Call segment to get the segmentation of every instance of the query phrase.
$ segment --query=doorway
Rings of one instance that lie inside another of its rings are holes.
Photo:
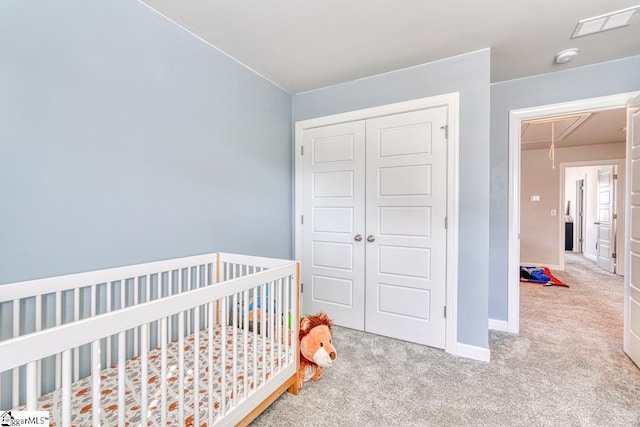
[[[564,270],[566,254],[571,252],[580,254],[599,267],[609,272],[622,276],[624,271],[624,257],[617,254],[624,254],[624,245],[625,213],[623,207],[625,203],[625,159],[613,159],[581,162],[568,162],[561,165],[564,178],[561,182],[561,191],[563,191],[563,206],[566,206],[564,235],[565,251],[561,253],[561,264]]]
[[[509,234],[508,273],[509,277],[508,292],[508,314],[507,331],[517,333],[519,329],[519,306],[520,300],[519,277],[520,264],[521,200],[525,195],[521,193],[521,126],[523,121],[544,117],[550,117],[569,114],[577,112],[604,110],[618,108],[626,108],[627,103],[634,97],[635,93],[627,93],[596,98],[511,111],[509,121],[509,145],[510,149],[509,168]],[[558,235],[563,234],[564,222],[561,215],[557,219]],[[565,242],[557,239],[558,247]],[[562,203],[559,196],[556,200],[556,204]],[[553,215],[553,210],[547,213]]]

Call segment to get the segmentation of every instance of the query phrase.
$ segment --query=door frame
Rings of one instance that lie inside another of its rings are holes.
[[[584,176],[574,182],[574,188],[576,193],[575,197],[576,213],[576,217],[574,220],[574,224],[578,221],[578,226],[574,228],[577,230],[574,237],[574,252],[582,254],[584,253],[585,215],[585,178]],[[577,187],[579,183],[580,187]]]
[[[458,221],[459,191],[458,155],[459,139],[459,91],[447,94],[384,105],[310,119],[295,122],[294,161],[294,195],[295,199],[294,208],[294,228],[295,260],[302,260],[302,229],[300,220],[302,213],[302,173],[301,156],[302,134],[306,129],[408,112],[443,106],[447,107],[448,138],[447,143],[447,236],[446,295],[445,352],[463,356],[457,344],[458,258]]]
[[[508,307],[507,332],[519,333],[520,296],[519,281],[520,249],[520,212],[521,126],[523,121],[539,118],[585,111],[601,110],[613,108],[626,108],[628,102],[637,96],[640,92],[629,92],[625,93],[553,104],[510,110],[509,115],[509,181],[508,208],[509,212],[508,243]],[[627,267],[625,262],[625,275],[628,275]],[[629,203],[626,199],[625,205]]]

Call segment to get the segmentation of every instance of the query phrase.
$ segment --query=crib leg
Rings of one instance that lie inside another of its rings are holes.
[[[299,374],[296,374],[292,385],[286,390],[290,393],[294,395],[298,395],[299,393],[301,381],[299,377]]]

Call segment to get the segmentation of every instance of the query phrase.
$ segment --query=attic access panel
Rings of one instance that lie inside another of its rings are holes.
[[[553,133],[553,139],[557,143],[563,140],[591,115],[591,113],[581,113],[571,115],[531,120],[522,122],[521,133],[521,141],[523,149],[532,148],[540,148],[539,144],[547,144],[551,142]]]

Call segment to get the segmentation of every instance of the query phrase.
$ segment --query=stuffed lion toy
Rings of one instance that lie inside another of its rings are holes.
[[[300,350],[300,362],[298,374],[299,382],[299,386],[310,379],[319,380],[323,374],[323,368],[330,367],[336,359],[337,355],[336,351],[332,343],[332,322],[324,312],[319,314],[305,317],[301,319],[299,334]]]

